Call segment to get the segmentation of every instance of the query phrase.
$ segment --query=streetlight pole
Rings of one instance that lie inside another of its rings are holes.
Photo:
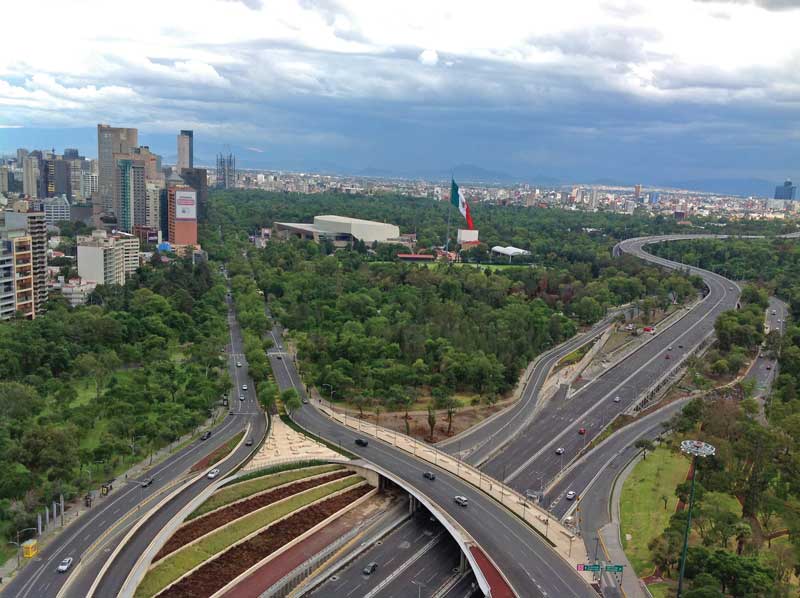
[[[17,548],[17,568],[20,568],[21,548],[20,537],[23,532],[34,530],[32,531],[37,531],[37,528],[30,527],[32,528],[26,528],[16,531],[17,542],[10,541],[9,544],[14,544]]]
[[[691,524],[691,520],[695,488],[695,482],[697,475],[697,461],[698,457],[704,457],[713,456],[716,450],[714,446],[701,441],[684,440],[681,444],[681,451],[692,457],[692,479],[691,483],[688,510],[687,521],[684,533],[683,545],[681,554],[677,594],[677,598],[681,598],[682,594],[682,587],[688,548],[688,541]]]

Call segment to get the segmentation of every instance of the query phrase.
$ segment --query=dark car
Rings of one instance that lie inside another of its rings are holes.
[[[280,355],[276,355],[276,357],[278,360],[282,360],[282,356]]]
[[[365,439],[360,438],[356,438],[355,440],[355,444],[359,446],[365,447],[368,446],[368,441]]]
[[[254,442],[252,438],[248,438],[245,444],[247,446],[252,446]]]
[[[366,565],[362,571],[363,575],[370,575],[378,568],[378,564],[375,562],[370,562],[370,563]]]
[[[578,433],[580,435],[584,435],[586,434],[586,430],[584,427],[580,427],[582,428],[579,428]]]
[[[435,473],[431,471],[425,471],[423,475],[425,478],[432,481],[436,479]]]
[[[211,434],[211,432],[209,431],[207,431],[203,433],[200,439],[202,440],[200,441],[204,441],[210,438]]]
[[[140,484],[142,488],[145,488],[149,486],[153,483],[153,478],[149,477],[141,481],[141,484]]]

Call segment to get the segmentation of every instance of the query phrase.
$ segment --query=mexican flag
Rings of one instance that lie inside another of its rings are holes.
[[[472,230],[474,227],[470,212],[470,210],[463,193],[459,188],[454,179],[451,179],[451,191],[450,198],[451,202],[459,211],[466,221],[468,228]]]

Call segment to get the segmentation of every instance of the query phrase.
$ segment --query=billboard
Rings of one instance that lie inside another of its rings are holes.
[[[197,208],[196,192],[179,190],[175,192],[175,220],[196,220]]]

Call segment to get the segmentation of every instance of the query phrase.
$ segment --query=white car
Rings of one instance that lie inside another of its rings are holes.
[[[239,361],[236,362],[236,367],[242,367],[242,363]]]
[[[566,495],[566,499],[570,501],[574,500],[576,497],[576,492],[574,491],[568,491]]]
[[[467,498],[463,496],[458,495],[454,497],[454,500],[459,506],[466,507],[468,506],[468,500]]]
[[[563,447],[559,447],[555,450],[555,454],[560,455],[564,454],[565,450]]]
[[[242,390],[245,391],[248,389],[248,386],[245,384],[242,385]]]
[[[207,475],[208,479],[213,479],[217,477],[219,474],[219,469],[215,468],[210,471]]]
[[[57,568],[57,572],[62,573],[66,572],[71,566],[73,562],[73,557],[67,557],[59,564]]]
[[[615,396],[615,398],[613,400],[614,403],[620,403],[621,401],[621,397],[619,396]]]

